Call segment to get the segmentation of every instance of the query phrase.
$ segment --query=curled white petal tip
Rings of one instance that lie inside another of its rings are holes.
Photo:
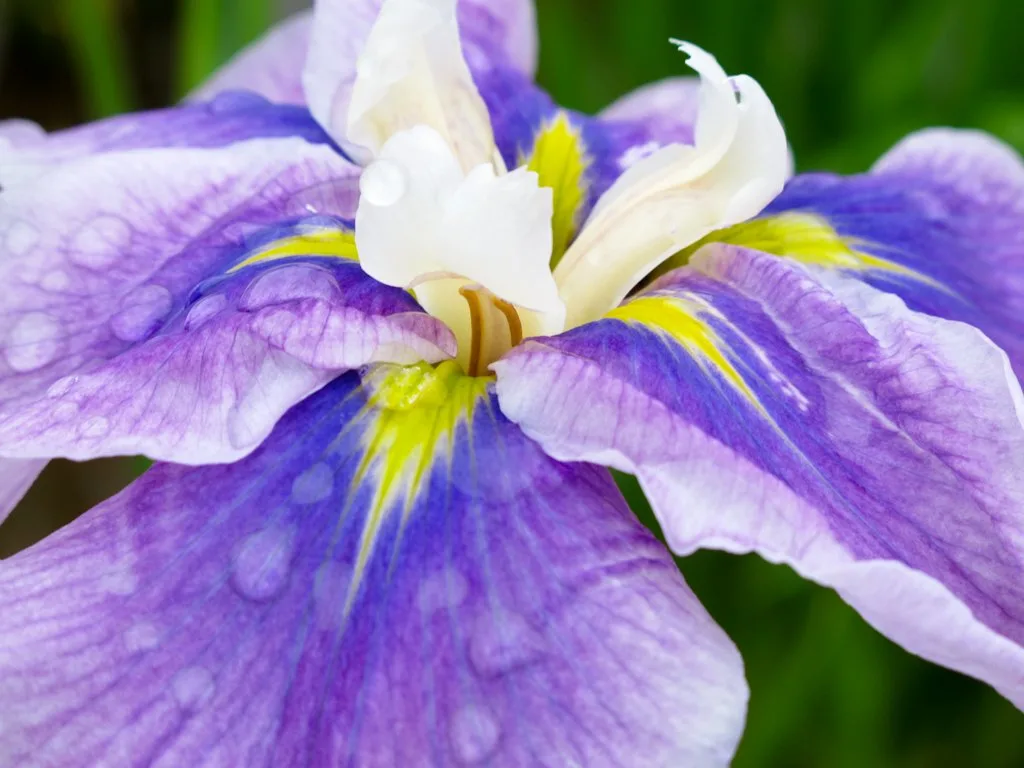
[[[598,318],[619,303],[633,287],[663,261],[713,231],[743,221],[759,213],[783,188],[791,163],[783,129],[769,98],[754,80],[745,76],[729,78],[715,58],[694,44],[672,39],[701,78],[700,110],[695,128],[695,146],[670,145],[636,163],[602,196],[578,238],[557,266],[556,279],[567,306],[567,322],[570,327]]]

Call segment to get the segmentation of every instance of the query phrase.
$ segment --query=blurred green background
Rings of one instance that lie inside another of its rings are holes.
[[[785,123],[800,169],[862,170],[904,133],[929,124],[983,127],[1024,151],[1024,3],[1019,0],[637,0],[537,0],[542,50],[540,80],[564,104],[590,112],[640,84],[684,71],[683,59],[666,41],[670,35],[692,40],[715,54],[730,73],[747,72],[763,83]],[[1024,767],[1024,717],[985,686],[912,657],[875,633],[832,593],[803,583],[791,571],[753,559],[702,552],[681,563],[688,580],[743,652],[752,690],[749,723],[736,766],[828,767],[895,766]],[[22,116],[54,129],[108,114],[172,103],[280,16],[303,5],[299,0],[0,0],[0,118]],[[77,465],[56,461],[0,531],[0,557],[42,535],[121,487],[139,469],[138,461],[106,461]],[[649,521],[634,483],[625,479],[628,494]]]

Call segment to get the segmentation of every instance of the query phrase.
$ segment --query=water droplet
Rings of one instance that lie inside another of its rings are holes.
[[[100,215],[81,228],[74,237],[70,246],[70,256],[73,261],[83,266],[95,269],[105,268],[117,260],[129,243],[132,231],[128,223],[121,218],[110,215]]]
[[[425,578],[417,590],[417,604],[421,611],[427,614],[447,608],[459,607],[468,595],[469,586],[464,576],[453,569],[444,569]]]
[[[189,710],[199,709],[211,698],[215,690],[215,684],[212,676],[205,668],[194,666],[181,670],[174,676],[171,686],[174,696],[182,708]]]
[[[11,368],[18,372],[29,372],[40,368],[52,362],[60,349],[62,328],[61,324],[51,315],[41,312],[30,312],[19,319],[9,333],[4,355]]]
[[[184,326],[186,330],[193,330],[201,326],[224,309],[228,302],[226,297],[222,294],[213,294],[202,298],[191,307],[186,317]]]
[[[80,427],[78,431],[79,437],[96,439],[104,436],[110,432],[110,424],[108,419],[102,416],[94,416],[85,421]]]
[[[628,169],[659,151],[663,145],[656,141],[650,141],[644,144],[631,146],[620,156],[618,163],[621,170]]]
[[[464,765],[475,765],[485,760],[495,752],[500,736],[500,728],[498,723],[490,712],[479,706],[467,706],[457,711],[453,717],[450,728],[450,738],[453,751],[457,760]]]
[[[68,401],[59,403],[53,410],[53,419],[58,422],[68,421],[78,413],[79,407],[76,403]]]
[[[22,221],[18,221],[13,224],[7,233],[5,240],[7,250],[11,254],[17,256],[21,256],[27,253],[39,241],[39,231],[32,225]]]
[[[170,290],[158,285],[144,285],[132,291],[123,298],[121,308],[112,318],[110,322],[113,333],[122,341],[135,342],[147,338],[157,330],[172,308],[173,300]]]
[[[66,272],[58,268],[47,273],[41,280],[40,285],[44,290],[56,292],[62,291],[70,285],[70,279]]]
[[[531,628],[524,618],[517,614],[486,614],[480,621],[470,640],[469,654],[471,663],[477,672],[486,677],[493,677],[502,675],[531,663],[543,655],[544,644],[541,635]]]
[[[216,95],[206,106],[207,110],[214,114],[230,113],[236,111],[269,106],[268,102],[261,96],[253,92],[247,91],[226,91]]]
[[[292,499],[298,504],[313,504],[328,498],[333,490],[334,472],[329,466],[321,462],[315,464],[297,477],[294,481],[292,487]]]
[[[64,396],[77,382],[79,377],[75,375],[69,375],[61,378],[57,380],[48,388],[46,393],[48,397],[55,398]]]
[[[233,582],[236,588],[244,597],[257,601],[269,600],[280,593],[287,581],[295,546],[295,530],[289,527],[271,527],[252,534],[243,542],[234,559]]]
[[[397,164],[388,160],[377,160],[369,165],[363,172],[360,178],[360,191],[364,200],[373,205],[380,207],[392,206],[404,196],[406,189],[406,181],[403,169]]]
[[[247,311],[255,311],[267,306],[278,304],[299,299],[314,298],[328,301],[341,295],[337,281],[331,273],[322,267],[311,264],[295,264],[271,269],[258,276],[246,290],[239,302],[240,309]]]
[[[100,579],[100,586],[107,592],[112,594],[126,596],[132,594],[136,589],[138,585],[138,581],[130,567],[124,566],[114,571],[104,574]]]
[[[137,652],[155,649],[159,644],[160,637],[158,629],[151,622],[140,622],[131,626],[124,634],[124,642],[125,646],[129,652]]]

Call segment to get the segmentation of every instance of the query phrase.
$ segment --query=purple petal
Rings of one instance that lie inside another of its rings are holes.
[[[334,137],[343,137],[347,131],[348,106],[356,76],[356,63],[379,12],[383,0],[317,0],[309,52],[303,76],[307,101],[314,116]],[[531,78],[536,66],[537,49],[533,0],[460,0],[456,6],[464,55],[468,64],[475,72],[493,69],[514,71]]]
[[[633,518],[607,472],[594,466],[557,464],[502,417],[482,385],[459,383],[442,394],[421,368],[392,374],[406,384],[406,396],[374,395],[400,410],[382,410],[370,403],[352,373],[298,406],[255,453],[234,465],[197,468],[159,465],[128,489],[30,550],[0,563],[0,752],[6,764],[84,765],[239,765],[514,766],[727,765],[742,727],[746,693],[738,653],[689,592],[666,550]]]
[[[277,25],[261,38],[236,55],[189,97],[195,100],[208,100],[225,91],[246,90],[258,93],[271,101],[286,104],[305,105],[305,98],[302,86],[302,72],[309,46],[313,13],[309,10],[295,14]]]
[[[846,178],[820,174],[797,177],[768,210],[768,215],[794,211],[818,214],[858,251],[884,259],[888,267],[869,266],[847,270],[873,285],[903,298],[912,309],[974,325],[1007,351],[1018,375],[1024,379],[1024,163],[1015,151],[990,136],[978,132],[934,129],[911,135],[881,159],[870,174]]]
[[[675,77],[647,85],[623,97],[604,110],[600,115],[601,120],[640,124],[650,136],[650,140],[662,144],[694,144],[694,128],[699,107],[700,78],[694,77]]]
[[[244,141],[225,149],[161,149],[103,153],[60,164],[15,190],[7,190],[0,220],[4,249],[0,275],[5,286],[0,357],[0,455],[16,458],[67,456],[80,458],[133,452],[189,464],[233,460],[253,449],[284,411],[341,371],[379,360],[399,362],[442,359],[453,351],[450,332],[422,313],[406,292],[377,285],[351,261],[321,258],[322,267],[269,260],[233,273],[231,267],[274,242],[305,243],[283,238],[342,227],[356,205],[358,171],[329,148],[297,139]]]
[[[305,108],[271,104],[258,94],[237,91],[218,94],[212,101],[160,110],[121,115],[50,134],[26,120],[0,122],[0,179],[6,191],[23,178],[29,178],[49,165],[95,153],[169,147],[216,148],[247,140],[295,137],[317,144],[329,144],[330,140]]]
[[[987,681],[1019,706],[1024,706],[1024,400],[1004,354],[974,328],[909,311],[900,300],[853,280],[824,272],[821,283],[799,267],[757,252],[713,246],[696,254],[693,267],[675,271],[605,319],[556,338],[527,342],[496,365],[501,409],[558,459],[603,462],[638,475],[674,549],[683,554],[705,546],[739,552],[756,551],[836,590],[882,632],[917,654]]]
[[[0,523],[2,523],[28,490],[47,464],[46,460],[22,460],[0,459]]]

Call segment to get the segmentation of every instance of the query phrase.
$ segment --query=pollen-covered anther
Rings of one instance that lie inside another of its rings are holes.
[[[463,286],[458,290],[468,305],[470,317],[470,336],[467,350],[460,344],[459,361],[470,376],[485,375],[488,366],[523,340],[523,326],[517,310],[512,304],[498,298],[481,286]]]

